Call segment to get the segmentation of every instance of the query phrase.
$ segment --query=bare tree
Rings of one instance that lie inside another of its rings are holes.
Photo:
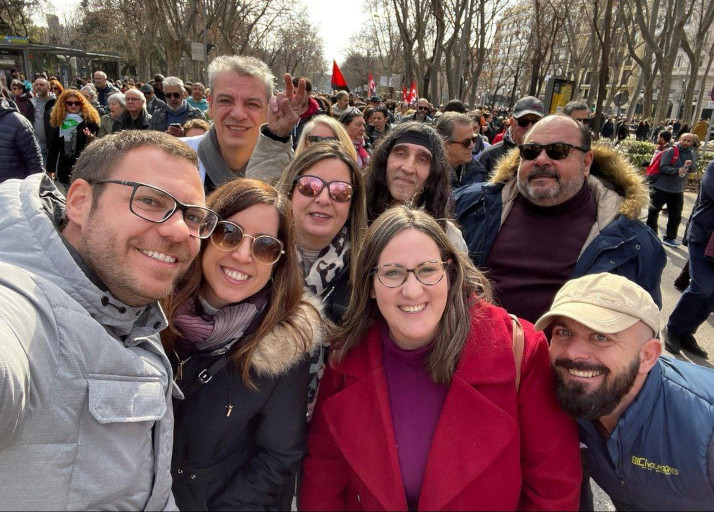
[[[688,80],[684,98],[684,108],[682,118],[683,122],[694,124],[697,120],[695,115],[699,113],[693,109],[692,105],[701,67],[703,63],[705,41],[714,20],[714,2],[710,0],[692,0],[694,8],[690,21],[689,30],[685,30],[685,34],[682,40],[682,47],[689,60],[689,69],[690,75]],[[704,87],[700,87],[700,96],[705,93]],[[714,45],[709,44],[710,52]]]

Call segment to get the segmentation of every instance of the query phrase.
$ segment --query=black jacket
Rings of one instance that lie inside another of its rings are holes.
[[[477,159],[480,164],[486,169],[486,178],[492,173],[495,168],[497,163],[504,155],[517,146],[511,137],[510,127],[501,141],[491,146],[482,152]]]
[[[84,121],[77,126],[77,139],[74,154],[70,155],[64,155],[64,139],[59,136],[60,131],[59,127],[51,127],[47,135],[48,158],[47,163],[47,172],[57,172],[57,179],[64,184],[68,184],[71,176],[72,169],[82,151],[90,142],[83,132],[86,127],[93,135],[98,135],[99,127],[96,123]]]
[[[42,164],[42,158],[39,145],[34,135],[32,124],[11,103],[4,99],[0,99],[0,182],[13,178],[23,179],[31,174],[44,171]]]
[[[175,428],[172,464],[173,490],[179,510],[265,510],[269,507],[281,509],[288,507],[293,492],[285,492],[300,464],[306,450],[305,443],[307,392],[309,377],[309,356],[322,342],[322,329],[319,313],[304,303],[290,319],[296,326],[290,327],[286,321],[277,326],[260,341],[251,361],[251,376],[257,391],[244,386],[239,370],[229,363],[208,382],[184,400],[174,399]],[[198,354],[183,362],[182,378],[176,382],[184,390],[188,389],[199,373],[213,364],[220,356],[209,356]],[[313,339],[308,351],[300,351],[294,341],[293,329],[303,330]],[[172,363],[177,366],[177,355],[172,354]]]

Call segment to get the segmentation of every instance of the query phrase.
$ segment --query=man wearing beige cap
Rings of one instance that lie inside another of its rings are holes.
[[[550,327],[552,331],[550,357],[555,376],[558,401],[563,410],[578,420],[581,440],[587,447],[587,465],[591,476],[609,495],[618,510],[711,510],[714,505],[714,371],[690,363],[659,357],[663,349],[657,335],[659,328],[659,310],[649,293],[628,279],[612,274],[593,274],[567,282],[556,295],[552,307],[536,324],[537,330]]]

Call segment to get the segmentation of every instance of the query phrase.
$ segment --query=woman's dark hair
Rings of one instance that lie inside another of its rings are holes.
[[[258,328],[251,334],[246,336],[231,356],[232,363],[241,371],[243,381],[248,387],[253,387],[250,377],[250,362],[261,338],[278,324],[289,319],[302,302],[303,292],[303,281],[295,247],[292,212],[290,204],[286,196],[273,187],[259,180],[239,179],[225,184],[216,189],[207,199],[207,206],[217,213],[221,219],[226,219],[239,212],[258,204],[267,204],[275,207],[279,218],[279,225],[277,238],[283,242],[285,253],[274,265],[272,278],[268,285],[271,291],[268,307]],[[202,256],[206,246],[210,243],[210,237],[201,241],[201,251],[177,285],[176,290],[172,296],[164,300],[162,304],[170,325],[161,334],[161,340],[168,354],[172,351],[181,334],[173,324],[173,317],[178,307],[189,299],[195,301],[199,312],[202,308],[198,302],[198,292],[203,282]],[[304,338],[298,340],[299,345],[305,350],[312,341],[300,329],[296,329],[293,335]]]
[[[431,147],[432,159],[430,172],[424,185],[424,189],[412,202],[412,206],[422,208],[444,226],[446,219],[451,217],[449,209],[451,192],[450,177],[451,170],[446,157],[442,137],[430,126],[421,122],[409,122],[398,124],[386,133],[380,140],[373,151],[370,162],[365,174],[367,198],[367,215],[369,223],[373,221],[388,208],[393,201],[388,188],[386,179],[387,165],[387,160],[393,148],[401,137],[411,132],[415,132],[427,138]]]

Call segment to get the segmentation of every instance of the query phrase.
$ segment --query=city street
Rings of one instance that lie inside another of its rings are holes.
[[[667,264],[663,272],[661,288],[663,304],[660,327],[665,328],[669,314],[674,308],[681,294],[674,286],[673,283],[687,260],[688,255],[687,248],[683,246],[672,248],[664,246],[667,256]],[[665,357],[672,357],[702,365],[714,369],[714,316],[710,315],[709,319],[700,328],[696,334],[697,341],[709,354],[709,358],[705,360],[683,351],[678,355],[674,356],[664,349],[663,353]],[[593,481],[592,486],[594,497],[594,510],[599,511],[612,511],[616,510],[609,498]],[[682,222],[680,226],[678,240],[681,241],[686,224],[696,199],[696,192],[685,192],[685,201]],[[668,216],[660,214],[658,223],[661,237],[664,231]],[[646,222],[646,213],[641,218],[642,222]]]

